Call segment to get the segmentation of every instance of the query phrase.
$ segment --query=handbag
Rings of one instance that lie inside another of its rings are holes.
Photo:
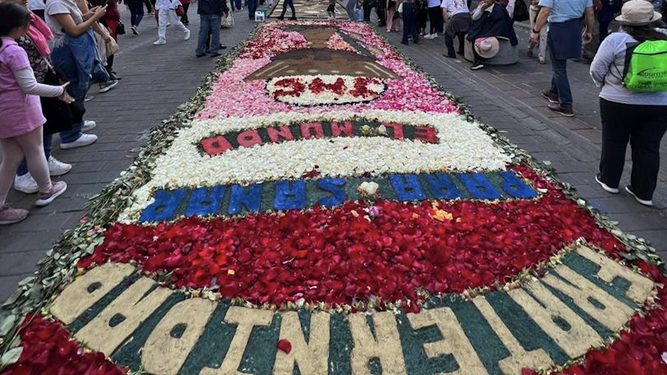
[[[73,124],[83,121],[83,116],[85,112],[85,107],[83,103],[76,101],[70,104],[64,102],[57,98],[53,98],[41,97],[42,112],[46,120],[43,129],[44,134],[53,134],[58,132],[71,130]],[[61,85],[65,82],[61,78],[61,76],[49,62],[46,58],[45,61],[48,67],[44,80],[44,84],[55,85]],[[71,96],[71,88],[68,87],[68,92]]]
[[[183,17],[185,14],[185,12],[183,7],[180,3],[175,9],[176,15],[179,17]]]
[[[235,24],[235,22],[234,17],[232,12],[228,12],[227,16],[221,19],[221,27],[224,28],[232,28]]]
[[[126,34],[126,30],[124,25],[121,20],[120,22],[119,20],[117,27],[116,28],[116,35],[124,35]]]
[[[108,42],[105,43],[106,51],[105,50],[107,58],[108,57],[118,52],[119,48],[119,47],[116,41],[112,38],[110,38]]]

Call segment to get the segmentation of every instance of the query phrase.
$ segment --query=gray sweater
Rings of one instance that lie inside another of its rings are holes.
[[[622,83],[627,43],[638,43],[635,39],[625,32],[617,32],[609,35],[601,44],[590,68],[590,75],[597,86],[602,88],[599,97],[609,101],[619,103],[635,105],[667,105],[667,92],[649,93],[635,93],[628,90],[624,87]]]

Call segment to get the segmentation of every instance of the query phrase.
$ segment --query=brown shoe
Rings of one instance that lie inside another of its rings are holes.
[[[558,113],[566,117],[573,117],[574,115],[573,110],[571,106],[564,106],[558,103],[550,103],[548,106],[549,109]]]
[[[542,90],[542,96],[546,99],[551,103],[559,103],[557,95],[547,90]]]

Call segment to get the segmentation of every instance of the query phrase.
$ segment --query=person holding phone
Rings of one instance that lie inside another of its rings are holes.
[[[46,9],[46,21],[54,36],[54,42],[51,57],[55,68],[63,73],[69,82],[74,99],[83,106],[85,101],[85,97],[90,84],[97,53],[92,28],[106,13],[107,6],[96,6],[83,14],[75,0],[49,0]],[[60,149],[70,149],[89,145],[97,141],[98,137],[93,134],[86,134],[82,132],[84,121],[73,124],[72,130],[60,133],[61,142]]]

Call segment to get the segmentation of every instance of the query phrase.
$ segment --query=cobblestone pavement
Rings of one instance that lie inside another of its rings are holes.
[[[193,94],[204,76],[213,68],[215,60],[208,57],[198,59],[194,56],[198,20],[194,6],[190,11],[192,38],[184,42],[179,32],[168,30],[168,45],[155,47],[151,44],[157,37],[156,23],[148,14],[139,29],[140,36],[125,35],[120,38],[121,51],[116,58],[115,69],[123,79],[117,87],[107,93],[98,95],[96,87],[92,89],[93,100],[89,102],[87,118],[98,122],[98,128],[92,131],[101,137],[97,144],[80,149],[61,152],[56,146],[54,154],[60,160],[72,163],[75,168],[63,178],[69,185],[68,192],[48,207],[39,209],[32,207],[35,197],[12,192],[8,202],[31,210],[31,215],[24,223],[0,228],[0,301],[4,301],[13,291],[20,280],[30,275],[45,252],[64,230],[74,228],[84,212],[87,199],[97,193],[131,164],[135,149],[145,143],[147,131],[168,117]],[[587,76],[588,65],[576,63],[569,64],[575,100],[575,118],[566,119],[549,111],[538,93],[550,80],[550,67],[524,57],[516,66],[469,71],[470,63],[444,58],[444,40],[440,38],[417,45],[404,46],[399,44],[400,35],[379,30],[395,45],[450,92],[463,98],[481,120],[499,129],[513,142],[556,169],[561,179],[572,184],[586,200],[620,223],[621,228],[651,240],[663,255],[667,254],[667,167],[663,168],[654,201],[659,208],[649,209],[636,204],[627,194],[612,196],[602,192],[593,179],[599,158],[600,127],[597,109],[597,90]],[[254,26],[245,10],[235,13],[236,27],[221,32],[221,40],[230,48],[245,39]],[[122,18],[129,25],[127,10],[122,8]],[[518,30],[523,41],[528,37],[524,30]],[[521,42],[521,55],[525,56],[525,43]]]

